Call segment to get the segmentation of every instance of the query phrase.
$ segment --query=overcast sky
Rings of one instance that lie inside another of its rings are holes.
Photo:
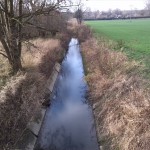
[[[118,8],[122,10],[125,10],[136,9],[134,8],[139,9],[143,9],[145,6],[146,0],[86,0],[88,1],[84,0],[85,7],[88,7],[92,9],[90,10],[98,10],[102,11],[103,10],[114,9]]]

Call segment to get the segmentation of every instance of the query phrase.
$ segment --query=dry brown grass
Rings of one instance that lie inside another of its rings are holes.
[[[30,43],[27,43],[23,45],[22,58],[23,67],[27,69],[29,69],[36,68],[37,64],[38,66],[40,62],[41,64],[41,59],[45,54],[50,52],[52,53],[51,55],[55,54],[55,52],[51,52],[55,49],[59,49],[60,47],[60,41],[56,39],[48,39],[36,38],[38,39],[31,40]],[[33,44],[30,44],[31,43]]]
[[[76,18],[73,18],[68,21],[68,26],[66,27],[75,26],[73,27],[78,26],[78,23]]]
[[[2,86],[5,85],[5,84],[10,76],[10,67],[8,61],[7,62],[6,58],[4,58],[1,54],[0,57],[0,90]],[[1,42],[0,45],[0,50],[4,49],[3,48]]]
[[[92,33],[90,29],[90,28],[83,24],[79,25],[76,20],[75,18],[74,20],[72,20],[70,21],[67,29],[68,35],[72,36],[70,37],[78,38],[78,39],[80,43],[83,42],[89,38],[92,37]]]
[[[87,72],[86,80],[88,81],[90,89],[90,100],[93,105],[94,112],[96,123],[99,144],[103,147],[104,150],[150,150],[150,90],[146,84],[150,81],[145,81],[138,76],[138,75],[134,73],[139,66],[139,65],[136,61],[129,62],[127,58],[124,54],[120,52],[116,52],[109,50],[108,45],[102,41],[99,41],[94,38],[91,38],[82,44],[82,50]]]
[[[35,47],[29,47],[24,44],[22,56],[23,66],[26,70],[24,72],[20,72],[16,75],[8,79],[8,81],[4,87],[3,85],[0,94],[0,149],[14,149],[16,142],[20,137],[22,133],[26,127],[28,122],[32,120],[41,107],[45,99],[45,97],[48,93],[47,86],[47,78],[51,75],[54,65],[56,61],[62,61],[64,51],[61,47],[59,40],[49,39],[37,39],[32,41]]]

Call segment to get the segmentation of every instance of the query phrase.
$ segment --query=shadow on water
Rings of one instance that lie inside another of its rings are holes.
[[[69,49],[67,55],[62,64],[62,67],[56,83],[54,89],[52,96],[51,105],[47,110],[44,122],[40,131],[38,139],[36,143],[35,150],[98,150],[98,146],[96,134],[92,112],[92,110],[85,99],[87,90],[87,85],[84,79],[84,72],[83,68],[82,59],[80,52],[79,44],[77,39],[72,39],[69,45]]]

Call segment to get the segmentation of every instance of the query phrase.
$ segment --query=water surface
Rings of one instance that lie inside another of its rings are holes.
[[[80,52],[80,48],[77,39],[72,39],[69,45],[69,49],[65,59],[64,59],[61,70],[54,88],[53,94],[52,95],[51,106],[47,109],[45,118],[41,129],[39,135],[35,148],[37,150],[98,150],[97,138],[96,135],[93,116],[91,107],[88,104],[87,100],[85,99],[87,90],[87,85],[84,79],[84,73],[82,59]]]

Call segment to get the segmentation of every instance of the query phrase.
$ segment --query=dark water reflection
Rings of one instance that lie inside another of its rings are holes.
[[[92,111],[85,98],[86,97],[87,85],[84,79],[84,73],[81,54],[80,55],[80,50],[77,39],[72,39],[69,45],[68,53],[62,64],[62,68],[55,85],[52,97],[52,104],[48,109],[46,113],[45,119],[40,132],[39,137],[36,144],[36,150],[98,150],[98,147]]]

